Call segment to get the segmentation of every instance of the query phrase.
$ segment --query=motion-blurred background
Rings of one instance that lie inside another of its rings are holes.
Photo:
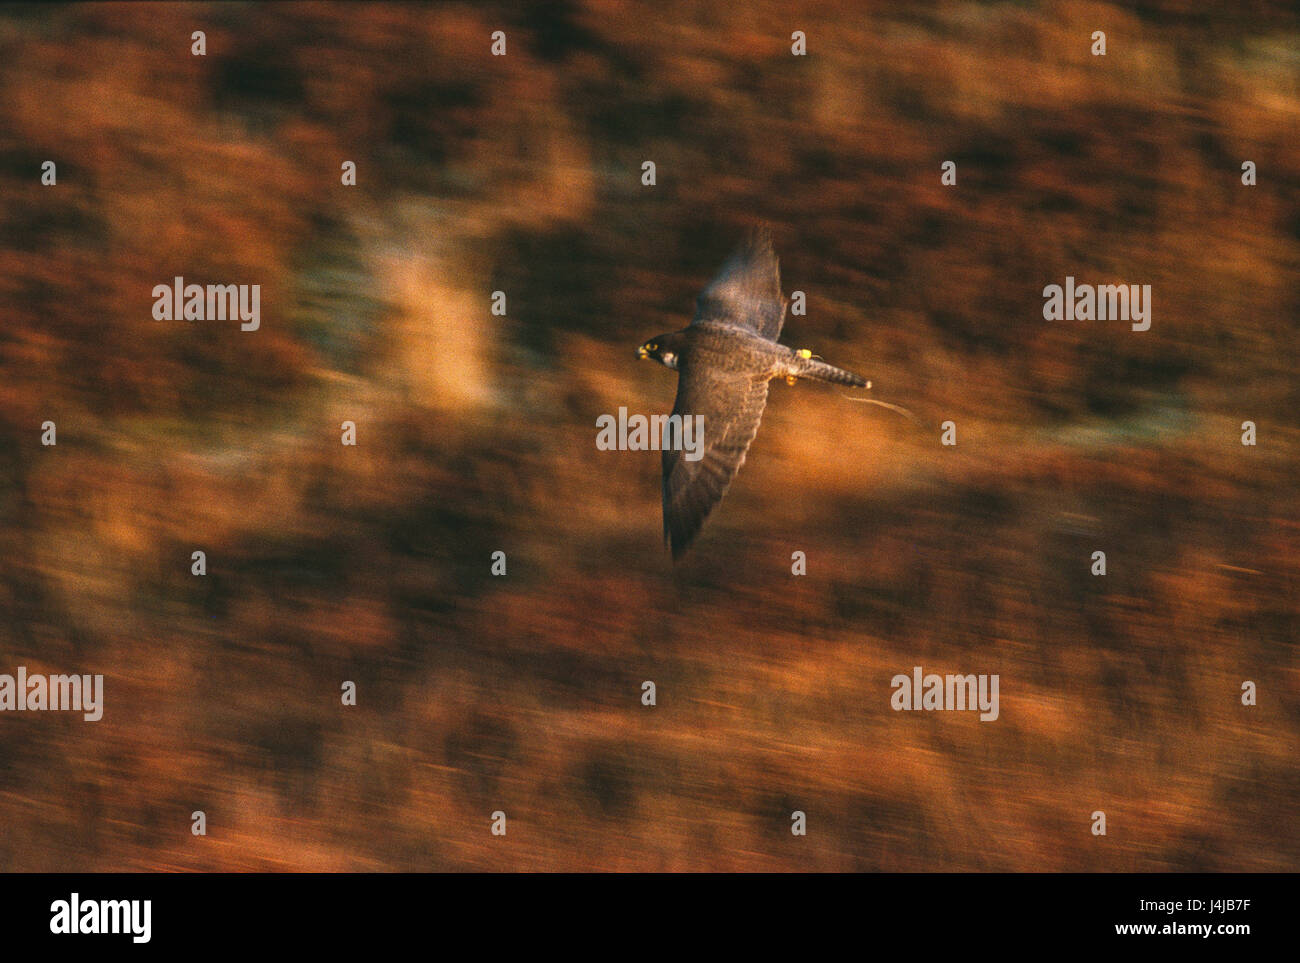
[[[1293,870],[1300,868],[1300,670],[1297,666],[1297,318],[1300,307],[1300,19],[1290,4],[1100,3],[574,2],[522,5],[38,5],[0,10],[0,671],[104,673],[106,712],[0,714],[0,869]],[[676,376],[634,358],[637,343],[688,321],[696,295],[750,225],[772,224],[786,291],[806,291],[808,315],[788,319],[784,340],[873,378],[876,396],[912,408],[923,427],[819,384],[777,385],[747,465],[689,556],[674,568],[661,542],[658,454],[596,450],[597,415],[670,409]],[[891,711],[889,678],[912,668],[1001,675],[1001,717]],[[151,289],[181,274],[187,282],[262,284],[260,331],[229,322],[154,321]],[[1043,286],[1078,281],[1153,285],[1153,324],[1042,320]],[[808,837],[790,835],[790,811],[808,813]],[[340,706],[342,681],[358,683],[359,706]],[[1240,705],[1242,681],[1259,685],[1259,706]],[[958,446],[939,446],[943,420],[957,423]],[[208,837],[190,835],[192,811],[207,813]],[[508,836],[489,835],[494,810],[507,812]],[[492,31],[507,32],[507,56],[490,56]],[[57,422],[57,447],[39,444],[43,421]],[[957,187],[939,184],[944,160],[957,162]],[[357,447],[340,445],[342,421],[357,423]],[[658,706],[641,706],[642,681],[657,683]],[[57,162],[57,186],[39,184],[43,161]],[[1240,444],[1244,420],[1258,424],[1258,446]],[[1090,834],[1093,811],[1106,811],[1108,836]],[[1107,552],[1108,575],[1089,574],[1095,550]],[[202,549],[209,574],[190,575],[191,552]],[[791,576],[792,552],[806,552],[808,575]],[[791,56],[793,31],[807,34],[807,57]]]

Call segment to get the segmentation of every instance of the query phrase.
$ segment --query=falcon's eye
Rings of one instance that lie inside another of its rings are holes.
[[[653,352],[657,350],[657,344],[651,343],[646,345],[646,350]]]

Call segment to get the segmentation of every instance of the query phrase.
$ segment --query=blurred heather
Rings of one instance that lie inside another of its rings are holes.
[[[101,723],[59,713],[0,714],[0,869],[1295,870],[1300,867],[1300,668],[1297,664],[1300,245],[1300,17],[1291,4],[1097,3],[588,2],[522,5],[122,4],[0,9],[0,672],[104,672],[107,706]],[[877,397],[912,408],[925,429],[819,384],[777,385],[749,461],[689,557],[674,569],[661,543],[658,454],[596,451],[597,414],[669,409],[676,377],[633,356],[637,343],[688,321],[695,296],[750,225],[772,224],[787,290],[808,291],[808,316],[788,319],[785,340],[873,378]],[[911,669],[1001,674],[1001,718],[890,711],[890,677]],[[1153,323],[1043,321],[1041,288],[1065,279],[1153,285]],[[154,321],[151,289],[179,274],[191,282],[262,284],[262,323]],[[959,446],[940,448],[938,423],[957,422]],[[809,813],[809,837],[789,835],[792,809]],[[359,683],[359,707],[339,706],[342,680]],[[1260,684],[1259,707],[1239,705],[1242,680]],[[189,813],[207,812],[209,837],[190,836]],[[1094,839],[1087,817],[1105,809],[1110,835]],[[487,833],[496,809],[510,817],[505,840]],[[958,162],[958,187],[940,186],[942,161]],[[808,34],[809,56],[790,56],[791,31]],[[358,447],[339,445],[342,421],[357,422]],[[42,161],[58,163],[58,186],[39,185]],[[808,553],[808,577],[790,577],[794,550]],[[44,420],[58,423],[58,447],[39,445]],[[487,53],[496,29],[508,33],[508,56]],[[208,553],[208,576],[189,574],[194,549]],[[342,161],[357,162],[357,187],[340,186]],[[1259,424],[1259,446],[1239,444],[1246,419]],[[639,704],[645,679],[658,684],[658,707]],[[488,572],[494,550],[508,553],[507,577]],[[1242,161],[1258,164],[1259,186],[1241,185]],[[206,31],[207,57],[190,55],[192,31]],[[641,186],[642,161],[657,163],[658,186]],[[508,315],[489,313],[494,290],[507,292]],[[1088,574],[1099,548],[1110,574]],[[1100,28],[1109,54],[1088,53]]]

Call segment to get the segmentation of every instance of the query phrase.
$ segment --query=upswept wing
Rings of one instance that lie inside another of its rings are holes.
[[[769,340],[776,341],[781,332],[787,303],[781,293],[778,261],[772,247],[770,231],[760,230],[753,233],[732,255],[715,278],[698,297],[696,314],[692,322],[715,321],[749,329]]]

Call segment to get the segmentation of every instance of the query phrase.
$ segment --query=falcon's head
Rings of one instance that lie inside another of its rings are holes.
[[[646,342],[637,349],[637,354],[640,359],[650,358],[659,362],[669,368],[676,370],[679,362],[678,343],[680,339],[680,333],[673,333],[659,336]]]

